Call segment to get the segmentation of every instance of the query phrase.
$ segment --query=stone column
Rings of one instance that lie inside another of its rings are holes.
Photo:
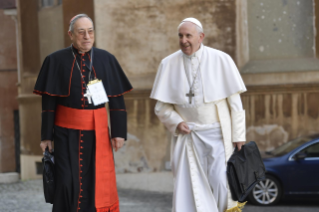
[[[36,169],[37,163],[41,163],[42,154],[39,145],[40,141],[41,107],[41,98],[33,94],[33,89],[40,67],[39,29],[38,22],[38,0],[33,0],[27,1],[21,0],[17,0],[17,13],[18,21],[17,19],[18,36],[19,62],[18,60],[19,71],[18,75],[19,81],[19,89],[18,94],[20,125],[20,147],[21,155],[20,153],[21,169],[21,179],[41,178],[41,175],[36,173]]]
[[[16,30],[16,12],[15,5],[7,6],[1,5],[6,9],[0,10],[1,28],[5,30],[0,34],[0,39],[6,41],[1,43],[0,64],[0,82],[1,86],[0,93],[1,98],[0,105],[0,183],[11,183],[19,180],[19,175],[17,172],[19,168],[19,164],[16,160],[15,129],[14,131],[15,124],[14,121],[14,113],[18,108],[18,104],[16,99],[17,91],[17,65],[16,38],[14,34]]]

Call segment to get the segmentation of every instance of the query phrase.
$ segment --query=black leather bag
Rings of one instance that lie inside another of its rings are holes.
[[[44,153],[44,157],[42,158],[43,170],[43,187],[45,199],[47,203],[49,203],[53,204],[55,190],[54,165],[54,155],[53,153],[54,152],[50,153],[47,148]]]
[[[239,202],[243,202],[258,182],[265,179],[265,167],[261,157],[260,153],[256,144],[254,141],[252,141],[242,146],[242,149],[238,152],[237,147],[227,163],[227,176],[230,189],[232,197],[232,199]]]

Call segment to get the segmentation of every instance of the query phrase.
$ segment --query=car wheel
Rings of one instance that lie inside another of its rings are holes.
[[[252,191],[249,195],[249,199],[253,204],[257,205],[261,205],[265,206],[272,205],[276,204],[280,199],[282,195],[282,189],[280,184],[278,180],[270,175],[266,175],[266,179],[261,181],[258,183],[256,185]]]

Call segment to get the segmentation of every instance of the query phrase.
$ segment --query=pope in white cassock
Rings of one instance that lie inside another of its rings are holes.
[[[239,93],[247,91],[236,66],[230,56],[223,52],[203,45],[202,42],[205,37],[201,23],[196,18],[187,18],[182,21],[178,28],[180,50],[163,59],[160,64],[150,98],[156,99],[155,113],[172,134],[171,162],[174,179],[173,212],[230,212],[241,211],[242,205],[232,200],[227,180],[226,169],[226,164],[236,144],[239,150],[245,142],[245,115]]]

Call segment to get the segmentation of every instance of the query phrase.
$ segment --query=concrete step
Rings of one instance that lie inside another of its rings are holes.
[[[117,186],[122,189],[145,190],[143,191],[165,192],[173,192],[174,185],[173,184],[173,177],[172,172],[156,172],[154,173],[132,173],[118,174],[116,175],[117,179]]]
[[[15,183],[19,181],[19,173],[13,172],[10,172],[6,173],[0,173],[0,184],[2,184]]]

